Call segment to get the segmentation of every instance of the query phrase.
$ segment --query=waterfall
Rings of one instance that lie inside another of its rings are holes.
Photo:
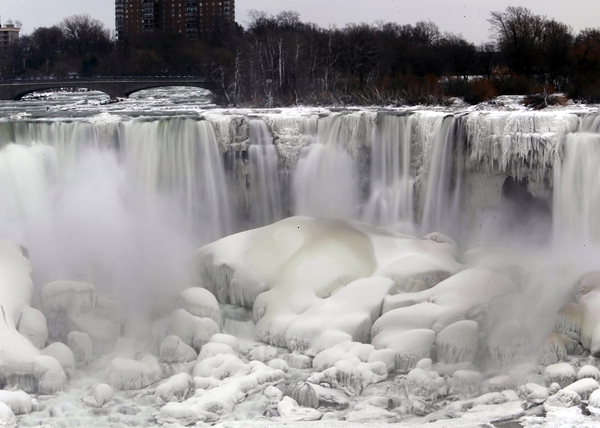
[[[199,234],[201,241],[206,242],[231,233],[234,228],[233,212],[228,185],[221,154],[214,130],[210,122],[177,118],[157,121],[134,120],[122,123],[119,129],[119,141],[122,147],[126,163],[133,175],[152,193],[162,193],[171,198],[175,206],[181,206],[185,213],[186,221],[190,228]]]
[[[448,233],[460,232],[463,227],[460,223],[461,213],[461,201],[463,189],[463,176],[464,170],[463,151],[465,143],[465,129],[460,119],[448,116],[444,119],[440,125],[434,141],[428,174],[423,216],[421,223],[421,227],[424,232],[437,231]]]
[[[411,223],[413,219],[413,199],[414,175],[411,169],[411,131],[409,122],[407,117],[403,116],[382,115],[379,121],[374,141],[371,148],[370,194],[364,212],[364,219],[375,224],[390,225],[401,223]]]
[[[355,129],[347,127],[347,118],[338,116],[326,121],[320,122],[316,142],[303,149],[294,174],[292,183],[293,207],[294,214],[321,217],[335,217],[349,219],[357,218],[359,205],[358,178],[355,161],[347,151],[347,144],[351,139],[350,135]]]
[[[585,244],[600,241],[600,134],[584,133],[572,133],[567,136],[564,161],[556,170],[554,204],[554,234],[557,241]]]
[[[265,122],[261,120],[250,120],[250,133],[249,159],[249,207],[251,224],[256,227],[269,224],[283,217],[282,189],[279,177],[277,149],[273,143],[273,137]]]

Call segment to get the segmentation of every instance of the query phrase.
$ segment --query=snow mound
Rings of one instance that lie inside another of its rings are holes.
[[[30,305],[33,286],[31,278],[31,265],[29,261],[23,254],[21,247],[9,241],[0,240],[0,303],[3,315],[0,319],[0,376],[9,384],[31,383],[31,379],[36,357],[40,352],[30,339],[19,332],[16,327],[20,318]],[[36,324],[33,328],[33,332],[39,332],[40,326]],[[7,420],[11,420],[8,414]]]
[[[14,415],[18,415],[31,413],[34,407],[33,398],[28,394],[23,391],[18,390],[14,391],[0,390],[0,403],[3,403],[8,406]]]
[[[182,373],[175,375],[164,381],[157,387],[155,392],[158,402],[162,403],[166,403],[174,401],[183,401],[189,393],[193,383],[190,375],[186,373]]]
[[[66,345],[60,342],[55,342],[40,351],[42,355],[48,355],[54,357],[61,365],[63,369],[67,375],[72,376],[75,369],[75,358],[73,353],[70,348]]]
[[[585,378],[589,378],[593,379],[597,381],[600,381],[600,371],[597,367],[590,365],[583,365],[578,371],[576,377],[577,381]]]
[[[24,306],[18,326],[18,330],[21,334],[29,339],[36,347],[40,349],[44,347],[48,338],[48,329],[46,319],[42,312],[28,306]]]
[[[280,370],[274,370],[259,362],[244,363],[232,355],[218,355],[208,360],[200,361],[194,369],[194,376],[202,376],[202,374],[221,376],[223,381],[209,390],[197,389],[194,395],[181,403],[171,402],[161,408],[156,418],[158,423],[163,424],[176,423],[184,425],[191,425],[198,422],[213,423],[226,416],[231,414],[236,404],[246,399],[248,395],[262,391],[268,384],[282,379],[284,375]]]
[[[461,320],[446,327],[437,334],[435,341],[438,362],[449,364],[464,362],[473,362],[478,351],[479,339],[479,327],[477,322],[470,320]]]
[[[192,287],[182,291],[178,303],[178,307],[183,309],[193,315],[203,318],[212,318],[216,323],[220,323],[220,311],[217,299],[215,297],[210,291],[204,288],[196,287]]]
[[[93,387],[91,395],[82,399],[87,404],[91,406],[100,408],[107,404],[113,399],[114,395],[114,390],[110,385],[106,384],[99,384]]]
[[[154,356],[146,355],[139,360],[135,360],[126,358],[116,358],[111,361],[109,372],[109,384],[114,388],[118,390],[135,390],[144,388],[160,380],[162,376],[162,372],[158,361]]]
[[[34,359],[33,377],[37,380],[38,385],[37,389],[40,394],[53,394],[64,389],[67,381],[67,378],[62,366],[58,360],[52,356],[46,355],[40,355]]]
[[[297,402],[292,397],[283,397],[283,399],[278,403],[277,408],[280,418],[286,421],[315,421],[321,419],[322,415],[318,410],[299,406]]]
[[[554,408],[565,408],[577,406],[581,405],[581,398],[578,393],[572,390],[562,389],[555,394],[549,397],[544,403],[544,408],[546,411],[550,411]]]
[[[544,381],[548,386],[555,382],[559,384],[563,388],[569,385],[575,381],[576,377],[576,373],[574,368],[570,364],[566,363],[558,363],[551,365],[547,366],[544,370]]]
[[[67,346],[72,350],[75,360],[75,364],[77,368],[82,368],[87,366],[92,361],[93,345],[92,340],[88,334],[80,331],[71,331],[67,337]]]
[[[600,384],[596,380],[588,378],[584,378],[576,381],[563,389],[576,392],[580,396],[582,400],[587,400],[593,392],[600,388]]]

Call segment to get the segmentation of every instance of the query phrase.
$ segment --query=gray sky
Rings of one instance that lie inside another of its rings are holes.
[[[576,32],[583,28],[600,26],[600,0],[425,0],[236,0],[236,20],[243,25],[248,22],[248,12],[253,9],[262,10],[270,14],[275,14],[283,10],[295,10],[299,12],[303,21],[316,23],[322,26],[336,25],[341,26],[347,23],[360,22],[392,21],[403,24],[416,22],[422,20],[430,20],[437,24],[441,30],[461,34],[469,40],[476,43],[487,41],[489,34],[489,26],[486,20],[491,10],[501,10],[511,5],[518,5],[527,7],[535,13],[554,18],[571,26]],[[86,13],[103,21],[110,29],[114,29],[114,0],[0,0],[0,15],[3,22],[9,19],[21,20],[24,32],[28,33],[37,27],[51,25],[72,14]]]

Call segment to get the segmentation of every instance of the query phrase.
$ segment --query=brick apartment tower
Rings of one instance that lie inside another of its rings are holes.
[[[189,40],[196,40],[208,37],[224,26],[233,24],[235,20],[235,0],[115,0],[116,33],[119,40],[123,40],[130,36],[134,37],[142,35],[146,32],[162,31],[183,34]]]

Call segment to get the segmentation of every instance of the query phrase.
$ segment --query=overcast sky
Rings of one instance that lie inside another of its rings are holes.
[[[316,23],[322,26],[336,25],[341,26],[347,23],[360,22],[392,21],[403,24],[416,22],[422,20],[429,20],[437,24],[441,30],[461,34],[469,40],[476,43],[487,41],[489,36],[489,25],[487,21],[491,10],[501,10],[511,5],[518,5],[528,7],[535,13],[554,18],[571,26],[576,32],[583,28],[600,26],[600,0],[464,0],[460,1],[450,0],[236,0],[236,20],[244,26],[248,21],[248,12],[253,9],[275,14],[283,10],[294,10],[299,12],[303,21]],[[38,26],[48,26],[58,22],[64,17],[75,14],[86,13],[103,21],[110,29],[114,29],[114,0],[0,0],[0,16],[3,22],[9,19],[20,20],[23,24],[24,33],[28,33]]]

